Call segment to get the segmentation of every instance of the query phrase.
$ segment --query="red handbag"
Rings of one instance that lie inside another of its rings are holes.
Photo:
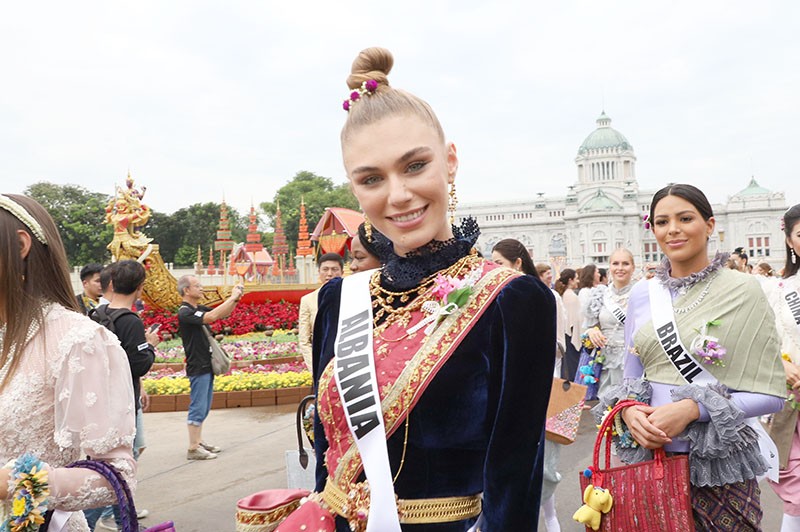
[[[614,418],[625,407],[645,404],[632,400],[625,400],[619,402],[603,420],[595,443],[592,466],[580,475],[580,483],[585,503],[573,517],[577,520],[580,512],[588,530],[601,530],[605,532],[672,532],[676,531],[691,532],[695,531],[690,496],[690,482],[688,458],[685,454],[667,457],[662,447],[655,451],[654,460],[614,468],[610,468],[612,426]],[[606,439],[605,456],[606,469],[599,469],[599,456],[604,434]],[[602,506],[602,489],[607,490],[613,499],[610,509]],[[598,523],[596,514],[600,514],[599,527],[593,528],[586,517],[591,514],[592,523]]]

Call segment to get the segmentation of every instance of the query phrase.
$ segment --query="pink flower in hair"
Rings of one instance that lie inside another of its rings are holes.
[[[378,85],[377,81],[373,80],[368,80],[367,82],[366,80],[365,88],[369,91],[371,92],[376,90]]]
[[[345,111],[349,111],[350,105],[350,101],[348,100],[344,100],[343,104],[343,108]]]
[[[354,101],[360,98],[360,94],[358,91],[354,91],[350,94],[350,98],[353,102]]]

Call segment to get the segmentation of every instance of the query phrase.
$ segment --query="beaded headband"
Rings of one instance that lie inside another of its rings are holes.
[[[348,112],[354,103],[360,98],[365,95],[374,93],[379,85],[376,80],[367,80],[362,83],[360,88],[353,90],[350,94],[348,99],[344,100],[343,105],[343,109]]]
[[[33,234],[42,244],[47,245],[47,240],[40,224],[22,206],[6,195],[0,194],[0,207],[8,211],[28,227]]]

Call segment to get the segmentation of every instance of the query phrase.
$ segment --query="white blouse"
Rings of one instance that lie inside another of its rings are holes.
[[[796,290],[800,290],[800,274],[785,279],[779,278],[760,278],[762,287],[775,314],[778,333],[781,340],[781,348],[783,353],[787,353],[795,364],[800,363],[800,334],[789,306],[784,299],[784,285]]]
[[[106,461],[120,471],[132,490],[135,490],[135,464],[132,453],[135,425],[132,378],[126,354],[113,334],[87,317],[55,304],[46,307],[43,327],[27,345],[16,368],[0,392],[0,468],[28,451],[45,463],[49,471],[50,509],[76,511],[69,517],[68,532],[82,532],[89,529],[80,510],[103,506],[117,501],[109,485],[99,474],[83,468],[65,469],[66,465],[89,456],[93,459]],[[9,516],[11,492],[8,500],[0,502],[0,523]]]

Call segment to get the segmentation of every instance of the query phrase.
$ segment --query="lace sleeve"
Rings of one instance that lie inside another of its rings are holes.
[[[95,460],[104,460],[119,470],[131,488],[135,490],[135,464],[132,453],[132,444],[135,433],[135,419],[132,378],[126,355],[115,338],[103,328],[92,326],[84,331],[74,331],[58,346],[67,355],[54,370],[55,429],[54,438],[59,447],[80,449],[80,457],[88,456]],[[101,506],[115,501],[114,493],[106,481],[96,473],[83,469],[50,468],[51,500],[54,508],[70,511]]]

